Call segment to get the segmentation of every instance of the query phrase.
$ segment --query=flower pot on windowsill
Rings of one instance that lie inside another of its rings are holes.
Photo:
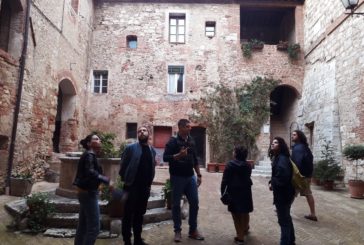
[[[264,44],[252,44],[252,49],[255,50],[262,50],[264,48]]]
[[[280,41],[278,45],[277,43],[277,50],[284,51],[286,51],[288,48],[288,42],[284,42]]]

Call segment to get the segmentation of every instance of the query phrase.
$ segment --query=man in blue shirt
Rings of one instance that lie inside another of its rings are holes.
[[[181,119],[178,123],[178,132],[177,137],[171,137],[171,138],[166,145],[163,159],[165,162],[169,162],[169,169],[172,188],[172,214],[174,225],[174,231],[175,233],[174,242],[182,242],[181,231],[181,212],[180,203],[183,194],[185,194],[189,203],[189,238],[197,240],[204,240],[204,237],[197,231],[197,218],[199,206],[198,193],[198,187],[201,183],[202,178],[199,167],[196,154],[195,143],[190,135],[191,127],[190,122],[186,119]],[[194,170],[197,173],[197,179],[194,174]]]

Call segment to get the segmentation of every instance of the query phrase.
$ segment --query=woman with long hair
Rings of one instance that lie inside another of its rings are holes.
[[[292,219],[290,214],[291,206],[293,202],[295,194],[295,190],[292,184],[292,166],[290,161],[290,157],[289,150],[286,143],[283,138],[279,137],[275,137],[272,142],[269,150],[268,155],[272,161],[272,175],[271,179],[269,183],[269,189],[273,191],[273,196],[274,204],[276,208],[278,218],[278,222],[281,228],[281,232],[280,245],[291,245],[295,244],[295,233],[293,224]]]
[[[223,194],[226,190],[231,198],[231,201],[228,205],[228,211],[231,212],[235,227],[237,236],[234,238],[236,244],[244,244],[244,238],[247,233],[249,229],[249,225],[250,217],[249,213],[253,211],[253,204],[251,186],[252,186],[251,173],[252,172],[251,165],[246,162],[247,154],[247,149],[241,146],[235,146],[233,151],[234,159],[228,162],[224,171],[222,180],[221,185],[221,194]]]
[[[76,245],[90,245],[94,244],[100,229],[100,220],[99,222],[100,212],[98,202],[98,186],[102,183],[109,185],[109,178],[103,175],[102,169],[96,157],[100,153],[101,147],[101,141],[97,134],[91,134],[79,142],[84,147],[85,151],[80,158],[75,179],[73,184],[77,186],[78,195],[77,194],[80,205],[79,220],[74,243]]]

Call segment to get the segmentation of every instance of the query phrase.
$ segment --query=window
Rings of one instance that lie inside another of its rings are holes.
[[[71,6],[75,12],[76,13],[78,13],[78,10],[79,0],[71,0]]]
[[[2,1],[0,1],[1,2],[0,11],[0,49],[3,49],[4,51],[8,51],[8,46],[10,34],[10,29],[11,13],[11,9],[9,4],[8,1],[4,0]]]
[[[96,93],[107,93],[108,81],[108,71],[94,71],[93,76],[93,92]]]
[[[127,47],[131,49],[136,49],[137,47],[137,36],[133,35],[128,35],[127,38]]]
[[[137,123],[126,123],[126,139],[135,138],[137,138]]]
[[[175,14],[171,13],[169,16],[169,35],[170,43],[185,43],[185,14]]]
[[[211,21],[207,21],[209,22],[206,22],[205,27],[205,34],[206,36],[211,38],[215,36],[215,32],[216,22]]]
[[[168,66],[168,93],[172,93],[174,94],[179,93],[183,93],[184,88],[184,67],[182,66]]]

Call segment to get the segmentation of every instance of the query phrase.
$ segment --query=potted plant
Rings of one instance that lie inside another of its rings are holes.
[[[326,190],[333,190],[334,186],[334,182],[342,172],[342,170],[335,158],[333,145],[332,147],[331,142],[332,141],[328,141],[324,140],[323,148],[321,151],[321,160],[317,161],[314,167],[314,174],[313,176],[321,181],[323,185]]]
[[[172,205],[172,188],[170,179],[168,178],[165,183],[163,189],[163,195],[167,209],[171,209]]]
[[[243,53],[243,56],[247,58],[251,58],[252,52],[252,50],[262,50],[264,46],[264,42],[257,39],[252,39],[248,42],[245,42],[241,44],[241,48]]]
[[[359,179],[358,176],[358,167],[363,164],[359,161],[364,159],[364,145],[349,145],[344,148],[343,153],[346,158],[351,161],[354,161],[354,166],[353,164],[355,174],[355,178],[349,180],[349,191],[352,198],[357,198],[361,199],[364,198],[364,181]]]
[[[33,178],[32,173],[29,168],[22,169],[21,167],[18,167],[12,171],[12,174],[10,180],[10,195],[15,196],[26,196],[30,194],[34,182]]]
[[[260,40],[256,39],[251,39],[250,42],[252,46],[252,49],[258,50],[262,50],[264,46],[264,42]]]
[[[277,45],[277,50],[279,50],[284,51],[288,49],[288,42],[286,41],[279,41],[279,43]]]
[[[206,126],[210,148],[210,158],[213,163],[218,163],[221,171],[227,161],[232,158],[233,145],[238,144],[247,148],[251,158],[256,156],[256,138],[260,133],[261,128],[268,118],[270,114],[269,96],[274,87],[278,85],[278,81],[266,78],[257,77],[248,84],[238,87],[231,88],[224,85],[217,86],[214,91],[192,105],[194,110],[190,117],[191,121]]]
[[[300,44],[296,43],[294,44],[289,44],[287,48],[289,58],[293,60],[297,60],[299,58],[300,48]]]
[[[43,193],[39,192],[26,197],[26,203],[28,207],[27,218],[27,224],[30,230],[34,233],[43,232],[46,228],[46,222],[48,217],[54,213],[55,209],[55,208],[54,204],[50,203],[49,197],[47,193]]]

